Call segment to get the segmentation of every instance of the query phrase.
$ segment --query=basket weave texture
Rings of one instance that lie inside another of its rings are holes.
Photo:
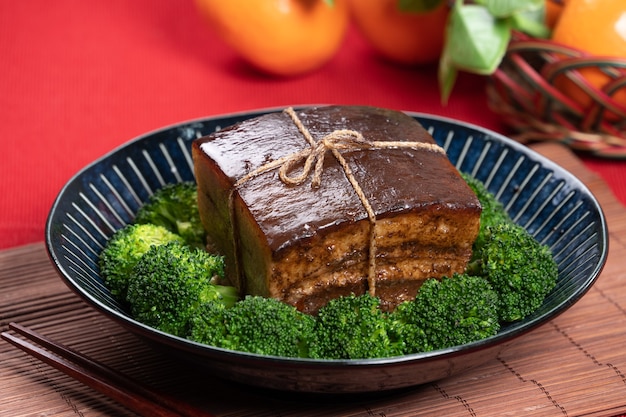
[[[615,100],[616,94],[626,95],[626,57],[620,58],[593,56],[582,51],[549,41],[530,38],[515,32],[510,42],[507,53],[495,73],[491,75],[487,90],[490,109],[503,117],[504,122],[516,132],[513,137],[523,143],[539,141],[557,141],[565,144],[574,150],[605,158],[626,159],[626,107]],[[581,89],[581,93],[589,96],[591,104],[585,107],[565,94],[554,85],[561,77],[567,77]],[[578,71],[587,67],[596,68],[610,77],[610,81],[601,89],[594,87]]]

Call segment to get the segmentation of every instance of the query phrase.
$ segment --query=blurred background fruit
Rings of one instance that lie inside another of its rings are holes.
[[[546,24],[550,29],[554,28],[559,17],[563,10],[566,0],[545,0],[545,6]]]
[[[589,54],[599,57],[605,57],[626,58],[626,0],[568,0],[564,6],[552,33],[552,40],[559,43],[581,50]],[[592,98],[579,86],[566,77],[561,77],[554,82],[558,88],[586,109],[591,104]],[[612,79],[594,66],[579,68],[578,73],[595,88],[601,89]],[[623,88],[612,97],[616,102],[626,107],[626,88]]]
[[[207,20],[211,28],[244,59],[261,71],[277,76],[295,76],[318,69],[333,57],[341,45],[348,26],[349,14],[347,0],[284,0],[280,1],[256,0],[195,0],[198,7]]]
[[[400,10],[399,0],[350,0],[350,9],[357,27],[363,36],[373,48],[382,56],[394,62],[411,65],[416,64],[425,64],[437,62],[443,49],[445,28],[449,9],[446,1],[441,1],[434,9],[419,12]]]

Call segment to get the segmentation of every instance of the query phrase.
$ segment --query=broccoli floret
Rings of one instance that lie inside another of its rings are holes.
[[[390,320],[396,323],[396,328],[405,344],[405,353],[414,353],[444,348],[476,341],[496,334],[500,327],[497,310],[498,296],[485,279],[462,274],[455,274],[452,278],[428,279],[421,286],[415,299],[400,304],[390,315]]]
[[[197,198],[197,185],[193,182],[181,182],[183,183],[168,184],[156,191],[139,209],[135,218],[135,223],[143,224],[148,223],[159,225],[183,237],[190,246],[203,247],[206,242],[206,234],[200,219]]]
[[[313,317],[299,311],[293,306],[284,303],[274,298],[266,298],[259,296],[248,296],[236,304],[227,312],[227,324],[230,338],[237,340],[237,350],[261,354],[291,357],[307,357],[308,342],[313,330],[314,321]]]
[[[475,246],[482,245],[487,228],[502,223],[509,223],[513,221],[505,210],[503,205],[495,197],[485,186],[483,182],[465,173],[461,173],[461,175],[468,185],[475,193],[482,207],[482,210],[480,218],[480,227],[478,236],[475,242]]]
[[[160,245],[171,242],[185,242],[182,238],[163,227],[150,224],[138,225],[132,224],[124,227],[116,232],[107,242],[99,257],[100,273],[105,283],[110,290],[112,295],[120,301],[125,302],[129,277],[137,261],[154,245]]]
[[[102,276],[117,276],[123,287],[111,291],[116,294],[125,294],[133,316],[139,321],[168,333],[217,347],[265,355],[325,359],[380,358],[429,351],[467,343],[495,335],[502,323],[521,319],[536,310],[556,283],[558,268],[548,247],[540,244],[522,227],[515,225],[502,206],[481,182],[462,174],[477,195],[483,208],[479,237],[474,244],[472,258],[464,274],[456,274],[452,278],[426,280],[414,300],[403,302],[391,313],[381,311],[379,299],[368,294],[342,297],[331,300],[314,317],[276,299],[249,295],[239,302],[235,288],[215,284],[224,276],[224,259],[196,247],[204,245],[205,234],[197,216],[200,233],[189,233],[185,239],[171,230],[184,233],[195,228],[189,217],[181,216],[183,205],[197,213],[197,189],[195,184],[178,184],[161,189],[138,213],[137,222],[111,239],[101,257]],[[154,230],[154,242],[142,235],[140,244],[133,241],[131,232],[141,228]],[[183,189],[192,189],[195,194],[184,204],[177,204]],[[136,244],[130,252],[121,244],[126,241]]]
[[[345,359],[376,358],[402,355],[402,345],[395,340],[389,330],[389,323],[385,314],[380,310],[380,300],[368,294],[362,295],[350,295],[330,300],[327,304],[319,309],[315,329],[315,338],[310,348],[310,356],[314,358],[327,359]]]
[[[227,307],[222,303],[213,303],[203,303],[190,318],[190,324],[189,339],[198,342],[209,345],[233,350],[237,350],[237,339],[229,336],[226,317]]]
[[[276,299],[248,295],[229,309],[213,305],[205,305],[192,320],[191,339],[214,346],[235,350],[259,354],[286,357],[308,357],[309,340],[313,330],[315,319],[311,316],[299,311],[294,307]]]
[[[218,302],[230,307],[237,301],[237,292],[234,287],[217,285],[212,282],[217,277],[222,277],[224,273],[224,262],[222,257],[209,254],[208,252],[179,243],[170,243],[151,247],[138,261],[132,271],[129,281],[127,298],[133,317],[145,324],[178,336],[187,337],[189,330],[189,320],[203,303]]]
[[[558,267],[548,246],[543,245],[521,226],[509,222],[487,227],[482,244],[476,247],[467,269],[468,273],[474,273],[485,277],[499,295],[498,310],[501,322],[510,322],[522,319],[540,307],[545,297],[555,287],[558,276]]]
[[[428,338],[420,319],[415,315],[414,311],[413,300],[401,302],[387,317],[389,327],[388,332],[391,339],[397,343],[402,354],[408,354],[431,351],[435,349]]]

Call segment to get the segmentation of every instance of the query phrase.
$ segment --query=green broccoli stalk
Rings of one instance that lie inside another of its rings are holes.
[[[315,329],[315,338],[310,347],[310,354],[311,358],[338,359],[378,358],[402,355],[402,344],[397,342],[389,331],[389,323],[380,308],[380,300],[368,294],[363,295],[350,295],[330,300],[327,304],[319,309]]]
[[[484,236],[488,227],[503,223],[509,223],[513,221],[505,210],[501,202],[497,200],[493,194],[486,188],[483,182],[465,173],[461,173],[462,178],[463,178],[476,195],[482,207],[482,210],[480,218],[480,227],[478,236],[475,242],[474,246],[481,245],[484,240]]]
[[[112,295],[122,302],[125,302],[129,278],[136,263],[152,246],[165,244],[171,242],[185,242],[182,238],[163,227],[150,224],[139,225],[131,224],[117,231],[107,242],[99,257],[100,273],[105,283],[110,290]]]
[[[135,223],[144,224],[149,223],[162,226],[183,237],[188,244],[195,247],[204,247],[206,240],[206,234],[200,219],[197,201],[197,186],[193,181],[173,184],[168,184],[156,191],[139,209],[135,217]]]
[[[444,348],[473,342],[496,334],[500,327],[497,310],[498,295],[484,278],[455,274],[452,278],[428,279],[422,284],[415,299],[400,304],[390,315],[390,320],[394,323],[394,329],[405,345],[404,353],[414,353]]]
[[[555,287],[558,276],[558,267],[548,247],[540,243],[528,232],[523,227],[509,222],[488,227],[484,235],[484,241],[474,249],[473,256],[467,269],[467,273],[480,275],[486,278],[498,294],[498,312],[501,322],[509,322],[522,319],[540,307],[548,293]]]
[[[215,277],[222,277],[224,273],[224,262],[222,257],[213,255],[200,249],[195,249],[181,243],[169,243],[151,247],[139,260],[133,269],[129,282],[127,298],[133,317],[143,323],[168,333],[183,337],[188,335],[191,317],[195,315],[198,308],[205,303],[221,303],[227,306],[232,306],[238,297],[234,287],[213,284]]]

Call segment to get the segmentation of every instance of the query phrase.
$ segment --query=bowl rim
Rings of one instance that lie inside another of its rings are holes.
[[[603,209],[593,193],[583,182],[566,169],[534,150],[499,133],[472,123],[458,120],[450,117],[420,112],[402,111],[421,122],[425,119],[476,132],[493,138],[528,156],[548,169],[559,172],[563,179],[588,195],[593,206],[599,215],[602,250],[598,261],[583,285],[579,286],[571,296],[561,301],[546,314],[531,317],[505,327],[505,331],[500,330],[496,335],[470,343],[431,351],[384,358],[356,359],[320,359],[283,357],[236,351],[207,345],[167,333],[146,325],[105,305],[83,289],[71,277],[70,273],[61,265],[57,251],[52,241],[54,215],[63,197],[72,184],[87,171],[130,146],[160,133],[184,126],[230,118],[244,117],[250,118],[273,112],[283,111],[285,106],[256,109],[195,118],[163,126],[139,135],[117,146],[83,167],[68,179],[55,198],[47,217],[45,228],[45,244],[48,255],[58,274],[70,289],[97,310],[127,328],[131,328],[151,340],[170,345],[188,352],[198,352],[207,357],[213,356],[225,360],[241,361],[242,360],[271,362],[275,365],[295,366],[299,365],[321,367],[370,367],[407,364],[412,362],[441,360],[506,343],[527,333],[562,314],[583,297],[595,283],[604,267],[608,254],[609,239],[607,222]],[[325,104],[292,105],[295,110],[312,107],[325,106]]]

